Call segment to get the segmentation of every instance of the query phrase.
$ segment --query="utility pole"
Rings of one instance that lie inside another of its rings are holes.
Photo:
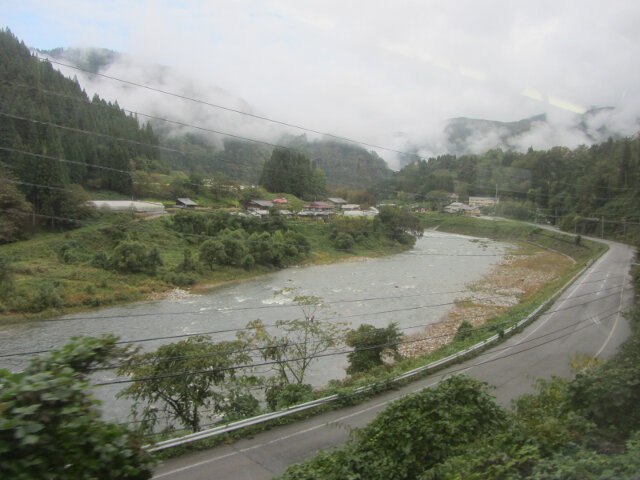
[[[601,238],[604,238],[604,216],[601,216]]]

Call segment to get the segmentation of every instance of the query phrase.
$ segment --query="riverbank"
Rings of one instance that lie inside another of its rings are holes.
[[[358,221],[341,220],[338,224],[279,220],[268,222],[239,219],[221,214],[189,214],[178,223],[173,218],[158,218],[143,220],[129,220],[120,224],[94,225],[63,233],[44,233],[29,240],[0,246],[0,263],[9,275],[4,276],[0,296],[0,324],[22,323],[47,319],[140,301],[177,297],[175,288],[198,293],[262,276],[290,266],[319,265],[387,256],[412,248],[412,242],[399,243],[383,232],[375,229],[372,220]],[[201,226],[209,228],[215,220],[219,235],[195,234]],[[337,243],[335,239],[344,229],[349,231],[344,244]],[[203,243],[211,243],[209,250],[203,251]],[[238,255],[244,255],[236,261],[230,254]]]
[[[410,335],[406,335],[404,339],[407,343],[401,345],[399,349],[400,354],[405,357],[416,357],[428,354],[451,342],[465,320],[474,328],[485,325],[488,320],[515,306],[537,292],[546,285],[560,278],[565,271],[576,263],[564,254],[544,250],[532,251],[530,246],[522,245],[509,255],[508,255],[483,278],[468,285],[470,294],[458,299],[453,309],[441,317],[438,322]]]
[[[485,325],[488,321],[497,319],[538,300],[537,296],[543,296],[552,294],[554,286],[606,250],[605,245],[583,239],[579,236],[572,236],[540,228],[533,225],[518,222],[489,220],[450,215],[435,214],[422,216],[422,222],[425,227],[453,233],[478,236],[514,243],[518,247],[508,255],[481,280],[468,285],[471,294],[459,299],[454,308],[432,325],[427,326],[423,330],[404,337],[406,342],[398,349],[404,358],[415,358],[430,354],[453,342],[463,322],[468,322],[467,328],[476,328]]]

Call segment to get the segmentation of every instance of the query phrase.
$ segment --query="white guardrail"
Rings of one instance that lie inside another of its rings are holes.
[[[298,405],[291,406],[285,409],[230,423],[180,437],[144,446],[143,448],[150,452],[155,452],[219,435],[286,416],[338,400],[339,395],[335,394]],[[452,363],[468,354],[485,347],[499,340],[501,335],[497,334],[485,340],[466,349],[431,363],[406,372],[396,377],[386,380],[385,383],[391,383],[407,379],[442,366]],[[505,336],[536,318],[541,311],[551,303],[591,266],[592,262],[590,262],[564,286],[526,317],[504,331]],[[376,383],[354,389],[354,394],[363,393],[376,387]]]

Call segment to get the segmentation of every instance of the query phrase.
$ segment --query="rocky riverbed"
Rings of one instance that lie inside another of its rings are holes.
[[[474,327],[482,325],[490,318],[515,305],[561,275],[563,271],[571,265],[572,260],[562,254],[546,251],[540,251],[525,255],[508,255],[482,279],[469,285],[470,294],[457,300],[454,308],[441,317],[439,321],[403,338],[412,342],[401,345],[399,351],[404,357],[415,357],[429,353],[452,341],[461,323],[465,320],[469,321]]]

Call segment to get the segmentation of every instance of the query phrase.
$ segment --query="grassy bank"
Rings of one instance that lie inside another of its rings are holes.
[[[147,299],[179,287],[199,288],[252,278],[292,265],[335,262],[356,257],[374,257],[396,253],[411,247],[413,242],[404,237],[400,243],[371,220],[325,222],[276,219],[270,220],[246,219],[219,212],[181,213],[160,218],[133,218],[129,215],[108,215],[88,226],[64,233],[43,233],[25,241],[0,246],[0,256],[5,274],[0,297],[0,323],[6,323],[45,319],[68,313]],[[209,240],[209,249],[202,247]]]
[[[427,214],[421,216],[421,224],[426,228],[437,228],[442,231],[478,237],[484,237],[499,241],[528,243],[567,255],[575,260],[578,267],[606,250],[606,246],[600,243],[589,241],[579,236],[575,237],[570,235],[545,229],[529,224],[513,221],[497,221],[447,214]]]

